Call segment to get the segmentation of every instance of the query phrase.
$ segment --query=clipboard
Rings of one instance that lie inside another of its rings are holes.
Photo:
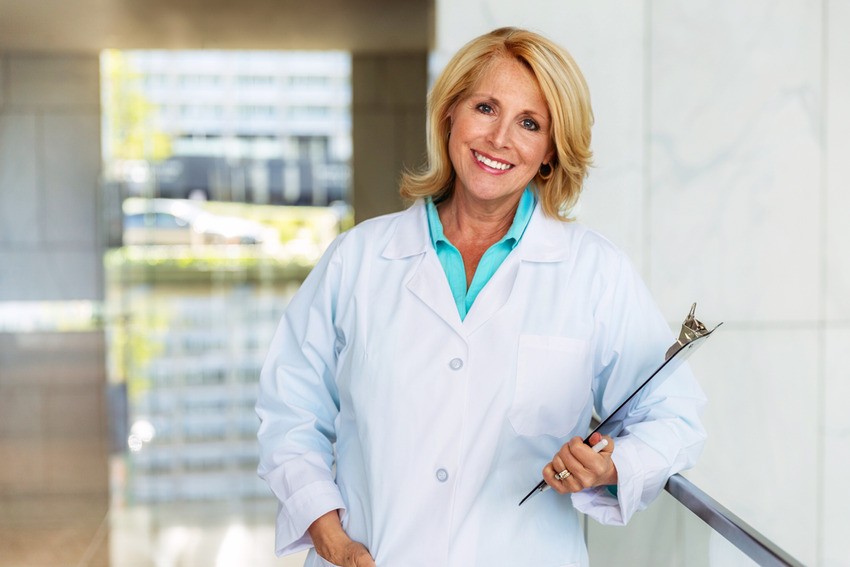
[[[711,335],[722,323],[709,330],[699,321],[695,317],[696,302],[683,322],[678,339],[666,351],[664,361],[636,388],[634,392],[623,401],[606,419],[594,426],[591,432],[584,439],[585,444],[590,445],[589,440],[593,433],[615,437],[631,424],[642,421],[649,409],[643,412],[631,413],[643,398],[664,383],[698,348],[704,344]],[[545,490],[549,485],[542,481],[520,501],[521,505],[532,496]]]

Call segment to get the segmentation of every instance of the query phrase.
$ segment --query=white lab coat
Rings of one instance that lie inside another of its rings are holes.
[[[523,238],[480,293],[464,321],[460,319],[444,273],[429,238],[424,205],[420,202],[406,211],[366,221],[337,238],[287,307],[263,369],[257,406],[261,452],[259,471],[279,500],[275,550],[282,555],[311,546],[307,528],[322,513],[341,508],[344,528],[352,538],[365,544],[381,567],[563,566],[586,565],[588,558],[575,508],[607,524],[622,524],[658,494],[669,475],[693,465],[705,437],[698,416],[705,398],[685,365],[645,402],[649,415],[616,440],[613,458],[619,472],[618,497],[602,487],[566,497],[549,489],[518,508],[518,502],[541,478],[541,470],[568,438],[586,435],[594,406],[603,417],[617,407],[640,377],[661,361],[674,336],[626,256],[605,239],[581,225],[545,218],[538,204]],[[328,565],[312,551],[306,565]]]

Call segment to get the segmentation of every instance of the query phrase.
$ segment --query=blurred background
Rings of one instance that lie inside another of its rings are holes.
[[[425,97],[429,83],[463,42],[500,25],[517,25],[543,33],[568,48],[584,71],[593,96],[595,161],[576,215],[627,250],[675,331],[695,300],[698,317],[708,325],[726,322],[714,339],[690,360],[709,398],[705,418],[710,437],[700,464],[685,476],[804,565],[849,566],[850,492],[842,476],[850,463],[850,228],[844,219],[850,212],[850,41],[850,4],[837,0],[579,2],[572,0],[355,0],[202,2],[198,0],[0,0],[0,566],[299,566],[304,556],[276,559],[273,553],[275,502],[256,474],[256,381],[271,335],[289,298],[332,237],[361,220],[401,208],[396,185],[401,169],[419,165],[424,157]],[[666,493],[627,528],[586,527],[592,559],[598,565],[744,565],[753,564]]]

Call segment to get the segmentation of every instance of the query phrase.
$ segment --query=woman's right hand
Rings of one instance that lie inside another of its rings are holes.
[[[350,542],[342,549],[340,557],[342,561],[336,560],[331,561],[336,565],[343,567],[375,567],[375,563],[371,555],[364,545],[351,539]]]
[[[364,545],[351,539],[343,530],[338,511],[334,510],[325,514],[313,522],[308,529],[308,533],[319,556],[331,563],[340,567],[375,567],[374,559]]]

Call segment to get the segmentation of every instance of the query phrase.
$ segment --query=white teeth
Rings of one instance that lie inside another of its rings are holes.
[[[492,160],[476,152],[473,152],[477,160],[492,168],[502,170],[506,170],[512,167],[512,165]]]

